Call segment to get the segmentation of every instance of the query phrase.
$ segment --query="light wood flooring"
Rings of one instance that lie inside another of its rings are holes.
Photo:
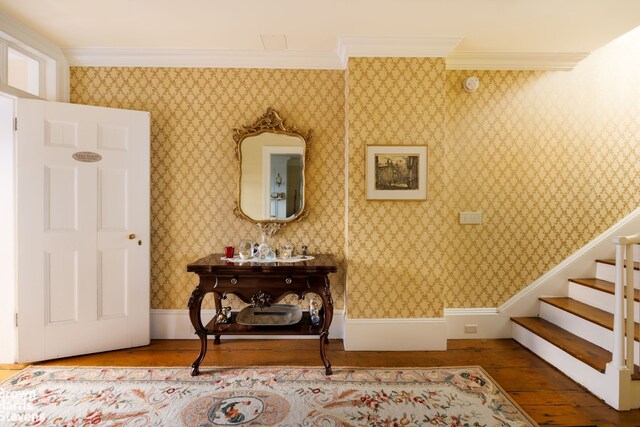
[[[640,410],[618,412],[612,409],[561,373],[511,339],[499,340],[449,340],[447,351],[415,352],[345,352],[341,340],[331,340],[328,353],[335,371],[343,367],[423,367],[480,365],[496,380],[533,419],[541,425],[582,426],[640,426]],[[222,344],[214,347],[210,340],[209,351],[202,365],[202,372],[209,366],[321,366],[317,339],[309,340],[223,340]],[[50,361],[39,363],[46,365],[100,366],[190,366],[199,352],[199,342],[195,340],[155,340],[149,346]],[[14,374],[24,366],[17,365],[0,365],[0,378]]]

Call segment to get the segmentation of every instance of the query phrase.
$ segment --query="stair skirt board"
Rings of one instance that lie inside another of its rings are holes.
[[[615,282],[615,266],[613,265],[597,262],[596,273],[596,277],[599,279],[608,281]],[[640,289],[640,271],[636,270],[634,272],[634,286],[636,289]]]
[[[513,338],[522,345],[527,348],[573,380],[586,388],[592,393],[605,401],[609,401],[610,396],[607,395],[607,387],[603,387],[607,380],[606,375],[601,373],[535,334],[523,327],[517,324],[512,322],[512,328]]]
[[[570,281],[569,286],[569,298],[573,299],[610,313],[614,313],[615,296],[611,294],[576,283]],[[640,324],[640,303],[634,301],[635,311],[634,310],[635,317],[635,322]]]

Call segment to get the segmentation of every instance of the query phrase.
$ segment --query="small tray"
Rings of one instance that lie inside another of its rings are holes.
[[[302,319],[302,312],[301,308],[295,305],[283,304],[276,304],[269,307],[260,308],[251,306],[243,308],[238,314],[236,318],[236,323],[243,325],[258,326],[284,326],[296,324]]]

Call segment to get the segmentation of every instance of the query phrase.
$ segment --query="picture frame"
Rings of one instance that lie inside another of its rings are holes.
[[[427,160],[428,151],[426,145],[366,145],[366,200],[427,200],[428,179]]]

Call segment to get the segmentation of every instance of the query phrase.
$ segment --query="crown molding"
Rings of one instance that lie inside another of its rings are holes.
[[[297,69],[345,69],[349,57],[447,57],[462,38],[387,37],[339,37],[336,51],[244,50],[209,49],[153,49],[131,48],[73,48],[63,49],[70,66],[110,66],[133,67],[210,67],[233,68],[274,68]]]
[[[446,58],[446,69],[451,70],[553,70],[570,71],[590,54],[583,52],[551,53],[531,53],[509,52],[456,52]]]
[[[299,69],[317,69],[338,70],[347,68],[348,59],[354,57],[435,57],[446,58],[446,69],[451,70],[571,70],[590,54],[584,52],[554,53],[484,52],[453,52],[461,38],[456,37],[436,38],[414,37],[349,37],[339,37],[335,51],[248,50],[206,49],[154,49],[132,48],[71,48],[62,50],[70,66],[141,67],[183,67],[202,68],[207,67],[236,68]]]
[[[458,43],[462,40],[462,37],[377,37],[355,36],[346,36],[338,38],[337,52],[340,59],[345,68],[349,58],[354,57],[445,57],[449,56]]]
[[[69,48],[63,50],[71,66],[160,67],[176,67],[199,68],[211,67],[228,68],[255,68],[316,69],[339,69],[343,68],[335,53],[326,51],[293,51],[255,50],[201,49],[152,49],[130,48]]]

